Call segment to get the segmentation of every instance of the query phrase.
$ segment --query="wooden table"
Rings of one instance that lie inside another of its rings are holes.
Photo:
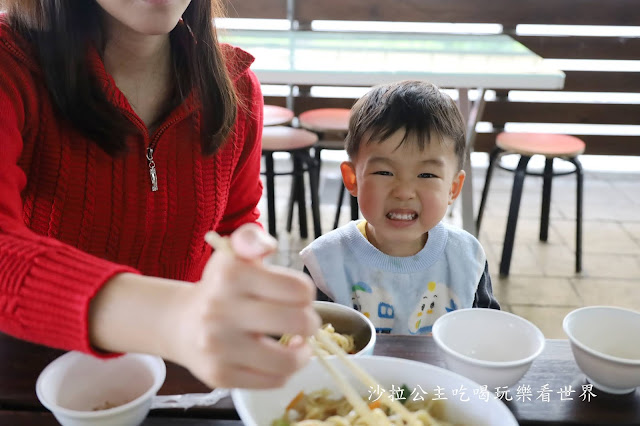
[[[623,396],[606,395],[594,388],[595,397],[590,402],[582,401],[578,396],[586,379],[575,364],[567,340],[547,340],[547,347],[518,384],[510,388],[509,394],[514,399],[507,404],[521,425],[546,424],[640,424],[640,391]],[[64,352],[23,342],[0,333],[0,425],[56,425],[55,419],[39,402],[35,394],[35,383],[41,369]],[[203,407],[186,410],[153,410],[143,425],[154,426],[176,425],[193,426],[209,425],[216,426],[241,426],[231,400],[227,398],[213,407]],[[442,356],[431,337],[379,335],[374,354],[417,360],[444,367]],[[173,394],[191,392],[206,392],[207,388],[182,367],[167,362],[167,378],[159,394]],[[533,394],[531,401],[516,401],[518,385],[530,386]],[[552,392],[549,403],[536,399],[538,392],[546,383]],[[573,400],[562,400],[557,392],[567,385],[578,391],[572,395]]]
[[[59,426],[59,424],[53,415],[48,412],[18,411],[0,411],[0,425],[13,426]],[[169,416],[157,417],[152,414],[142,423],[142,426],[241,426],[244,424],[239,420],[220,420],[200,418],[170,417]]]
[[[251,67],[262,84],[350,86],[370,86],[402,80],[425,80],[442,87],[457,89],[459,94],[459,106],[467,124],[467,158],[465,169],[467,176],[462,192],[462,216],[464,229],[476,234],[473,207],[472,174],[469,156],[474,144],[476,133],[475,128],[483,113],[485,89],[526,90],[563,89],[565,74],[548,66],[543,59],[507,35],[440,34],[302,31],[226,30],[220,33],[221,40],[245,49],[257,58]],[[468,93],[469,89],[479,89],[478,101],[470,103]]]

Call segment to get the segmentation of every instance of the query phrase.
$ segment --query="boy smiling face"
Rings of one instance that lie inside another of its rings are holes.
[[[351,194],[357,197],[362,214],[367,221],[367,237],[371,243],[381,251],[392,256],[410,256],[419,252],[425,245],[429,231],[439,223],[446,213],[447,208],[459,194],[463,184],[465,175],[458,167],[458,160],[454,151],[454,143],[451,139],[432,134],[424,149],[420,148],[415,135],[409,134],[405,136],[405,129],[399,129],[388,138],[380,142],[375,141],[361,144],[353,161],[342,163],[341,168],[345,185]]]

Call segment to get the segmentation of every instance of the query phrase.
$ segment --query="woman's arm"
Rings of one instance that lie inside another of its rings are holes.
[[[262,265],[260,260],[275,249],[275,241],[254,224],[247,224],[233,233],[231,239],[236,256],[216,252],[211,258],[198,285],[189,285],[173,281],[122,274],[111,279],[92,301],[89,320],[91,339],[95,346],[108,351],[153,353],[187,367],[197,377],[209,386],[266,388],[282,385],[288,377],[308,360],[311,352],[301,339],[294,348],[281,346],[269,335],[296,334],[309,337],[321,324],[311,304],[315,295],[313,283],[303,273],[280,267]]]
[[[104,283],[119,273],[136,271],[132,268],[115,264],[80,251],[53,238],[37,235],[25,226],[23,201],[21,195],[27,184],[26,174],[19,165],[23,151],[23,134],[33,134],[38,131],[40,126],[38,114],[40,107],[38,93],[32,72],[6,49],[5,39],[0,39],[0,330],[23,339],[50,346],[71,350],[93,351],[88,339],[87,314],[90,300]]]

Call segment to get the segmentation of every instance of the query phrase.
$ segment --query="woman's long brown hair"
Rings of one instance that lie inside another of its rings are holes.
[[[93,0],[0,0],[0,6],[4,5],[13,27],[34,44],[49,92],[61,116],[69,121],[74,127],[94,141],[107,153],[114,155],[126,151],[126,136],[134,130],[133,125],[117,107],[108,102],[87,64],[87,50],[90,43],[95,43],[101,50],[102,31],[100,6]],[[171,32],[172,56],[176,73],[175,94],[172,100],[173,107],[181,103],[192,90],[196,92],[201,103],[201,115],[200,126],[202,151],[206,156],[215,153],[224,142],[232,129],[236,119],[237,98],[225,65],[212,20],[214,16],[221,16],[221,6],[218,0],[192,0],[182,17],[185,25],[179,25]],[[189,28],[196,42],[191,42]]]

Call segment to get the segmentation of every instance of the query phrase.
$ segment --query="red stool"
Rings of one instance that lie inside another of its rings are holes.
[[[283,107],[272,105],[264,105],[263,114],[264,115],[263,126],[268,127],[268,126],[289,125],[292,121],[294,117],[293,111]]]
[[[305,111],[299,115],[300,126],[316,133],[325,133],[329,132],[342,133],[347,134],[350,112],[350,110],[345,108],[321,108]]]
[[[508,277],[513,249],[517,220],[525,175],[535,175],[543,177],[543,190],[540,233],[540,241],[547,241],[548,234],[551,193],[551,183],[554,176],[576,173],[577,177],[577,207],[576,230],[576,255],[575,272],[580,272],[582,268],[582,211],[583,189],[583,169],[577,157],[585,151],[585,142],[573,136],[553,134],[521,133],[509,133],[503,132],[497,136],[496,147],[490,154],[490,160],[477,219],[476,228],[479,232],[493,170],[499,157],[505,154],[520,154],[520,159],[515,171],[498,164],[500,168],[515,172],[514,180],[500,268],[500,274]],[[542,155],[546,157],[544,171],[541,173],[527,172],[527,164],[533,155]],[[556,158],[571,162],[576,169],[568,172],[553,172],[553,161]]]
[[[348,131],[350,110],[345,108],[321,108],[303,112],[299,116],[299,126],[314,132],[319,136],[319,140],[315,148],[315,157],[319,169],[321,161],[321,152],[323,149],[336,150],[344,150],[344,139]],[[337,229],[345,190],[344,184],[341,184],[339,195],[336,207],[336,212],[333,229]],[[351,220],[357,220],[359,216],[359,210],[357,198],[350,196]],[[327,134],[335,134],[339,135],[339,140],[333,140],[325,138]]]
[[[318,173],[316,163],[310,154],[310,148],[314,146],[318,140],[317,135],[309,131],[283,126],[263,127],[262,142],[262,154],[265,158],[265,170],[262,174],[266,175],[268,220],[268,230],[271,235],[277,236],[275,210],[275,176],[282,175],[292,175],[291,195],[289,201],[289,213],[287,221],[287,229],[290,233],[292,226],[293,206],[297,203],[301,238],[306,239],[308,235],[306,209],[306,200],[304,178],[305,171],[309,173],[312,213],[315,237],[320,237],[321,233],[318,191]],[[290,172],[274,172],[273,152],[288,152],[291,156],[293,167]]]

